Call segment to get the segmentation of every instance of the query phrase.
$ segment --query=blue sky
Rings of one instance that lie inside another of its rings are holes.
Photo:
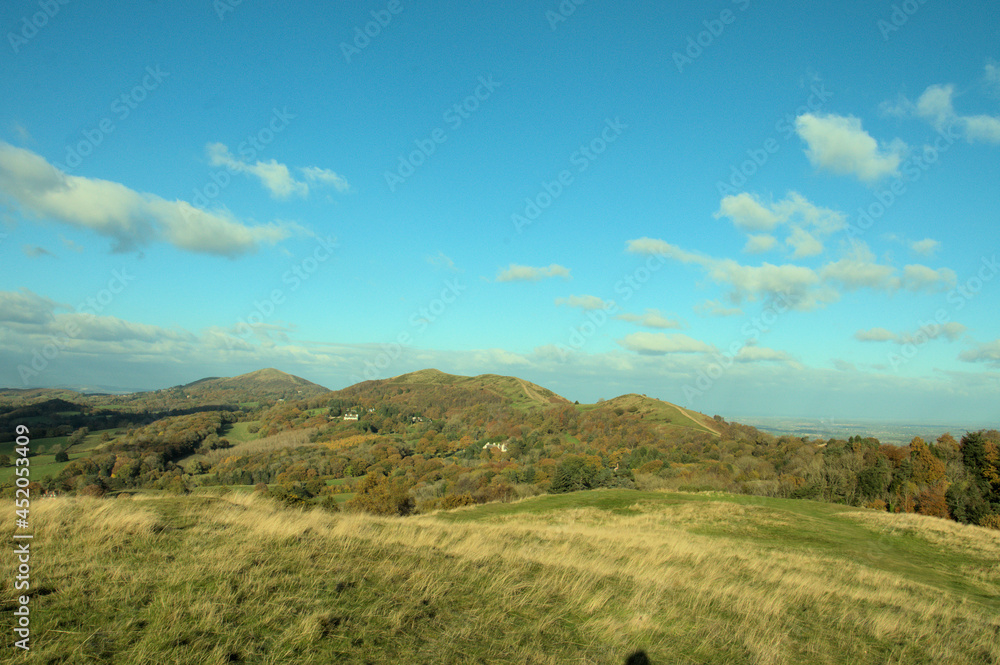
[[[496,373],[522,376],[584,403],[636,391],[709,413],[995,423],[1000,395],[998,216],[1000,202],[1000,20],[989,2],[845,2],[822,7],[756,2],[547,2],[509,8],[398,1],[339,5],[220,0],[138,3],[125,10],[108,3],[12,1],[0,8],[0,253],[0,384],[15,387],[91,384],[144,390],[272,366],[333,388],[428,367],[461,374]]]

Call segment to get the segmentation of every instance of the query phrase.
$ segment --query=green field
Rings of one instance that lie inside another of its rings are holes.
[[[601,490],[561,495],[545,495],[510,504],[490,504],[406,518],[284,509],[247,491],[182,497],[138,495],[131,500],[53,499],[32,504],[35,539],[44,555],[33,561],[32,650],[18,660],[27,663],[423,663],[620,663],[641,649],[653,664],[976,664],[1000,661],[1000,533],[927,517],[881,513],[819,503],[723,495]],[[5,579],[2,603],[12,608],[13,589]],[[0,522],[0,537],[9,539],[14,525]]]
[[[259,421],[248,421],[246,422],[239,422],[227,424],[224,428],[221,436],[230,440],[233,445],[240,442],[244,442],[254,440],[258,438],[258,434],[249,432],[248,429],[251,425],[259,424]]]
[[[113,429],[90,432],[82,442],[68,449],[69,462],[54,462],[54,453],[68,445],[68,436],[32,439],[28,447],[33,451],[43,453],[30,456],[31,481],[40,481],[47,476],[56,477],[68,463],[77,458],[86,456],[100,444],[100,437],[103,432],[113,435]],[[16,441],[0,443],[0,454],[7,454],[13,464],[17,455],[14,451]],[[0,483],[8,482],[14,475],[14,466],[0,468]]]

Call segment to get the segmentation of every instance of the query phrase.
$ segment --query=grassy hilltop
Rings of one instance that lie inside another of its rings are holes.
[[[891,514],[823,503],[742,496],[599,490],[485,505],[406,518],[285,509],[251,494],[169,496],[137,495],[132,500],[50,499],[33,504],[37,552],[32,571],[32,651],[17,662],[34,663],[463,663],[621,663],[639,649],[654,663],[860,663],[986,663],[1000,660],[1000,532],[929,517]],[[2,598],[6,615],[15,593],[5,575]],[[9,519],[0,528],[3,539],[12,536]]]

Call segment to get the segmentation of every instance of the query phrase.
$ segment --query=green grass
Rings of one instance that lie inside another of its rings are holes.
[[[402,519],[284,509],[245,491],[106,500],[56,499],[31,506],[40,555],[32,561],[32,650],[18,661],[56,665],[95,662],[149,665],[163,663],[339,663],[622,663],[633,650],[644,649],[652,663],[779,665],[802,663],[869,665],[976,665],[1000,662],[1000,534],[912,515],[891,515],[819,503],[724,495],[603,490],[537,497],[512,504],[491,504]],[[11,581],[0,579],[2,611],[13,608]],[[14,526],[0,521],[0,538],[9,539]]]
[[[244,442],[257,439],[259,435],[256,433],[250,433],[248,429],[251,425],[259,424],[259,421],[248,421],[246,422],[239,422],[228,424],[224,427],[223,432],[221,436],[228,439],[232,443]]]
[[[41,455],[30,457],[30,473],[29,477],[31,481],[40,481],[47,476],[56,477],[69,462],[85,455],[68,453],[69,461],[65,462],[55,462],[54,455]],[[15,466],[10,467],[0,468],[0,484],[6,483],[15,477]],[[15,457],[11,456],[12,463]]]

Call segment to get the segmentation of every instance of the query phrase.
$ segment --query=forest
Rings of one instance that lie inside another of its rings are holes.
[[[930,442],[917,437],[906,446],[889,445],[864,436],[824,440],[775,435],[716,416],[705,426],[682,426],[654,414],[663,402],[639,397],[624,408],[613,401],[581,406],[545,396],[535,401],[514,399],[494,385],[373,381],[311,397],[244,408],[191,407],[187,413],[148,414],[145,421],[133,413],[102,434],[100,446],[75,456],[70,436],[63,452],[68,462],[57,474],[35,480],[37,490],[98,496],[146,489],[183,493],[205,488],[253,488],[293,505],[317,503],[331,510],[354,510],[403,515],[471,504],[604,487],[709,491],[832,502],[884,511],[921,514],[1000,529],[1000,431],[969,431],[956,438],[947,433]],[[225,433],[238,424],[246,433],[242,441],[231,441]],[[343,420],[347,413],[357,414],[357,420]],[[47,433],[52,425],[35,425]],[[90,421],[104,417],[90,412]]]

